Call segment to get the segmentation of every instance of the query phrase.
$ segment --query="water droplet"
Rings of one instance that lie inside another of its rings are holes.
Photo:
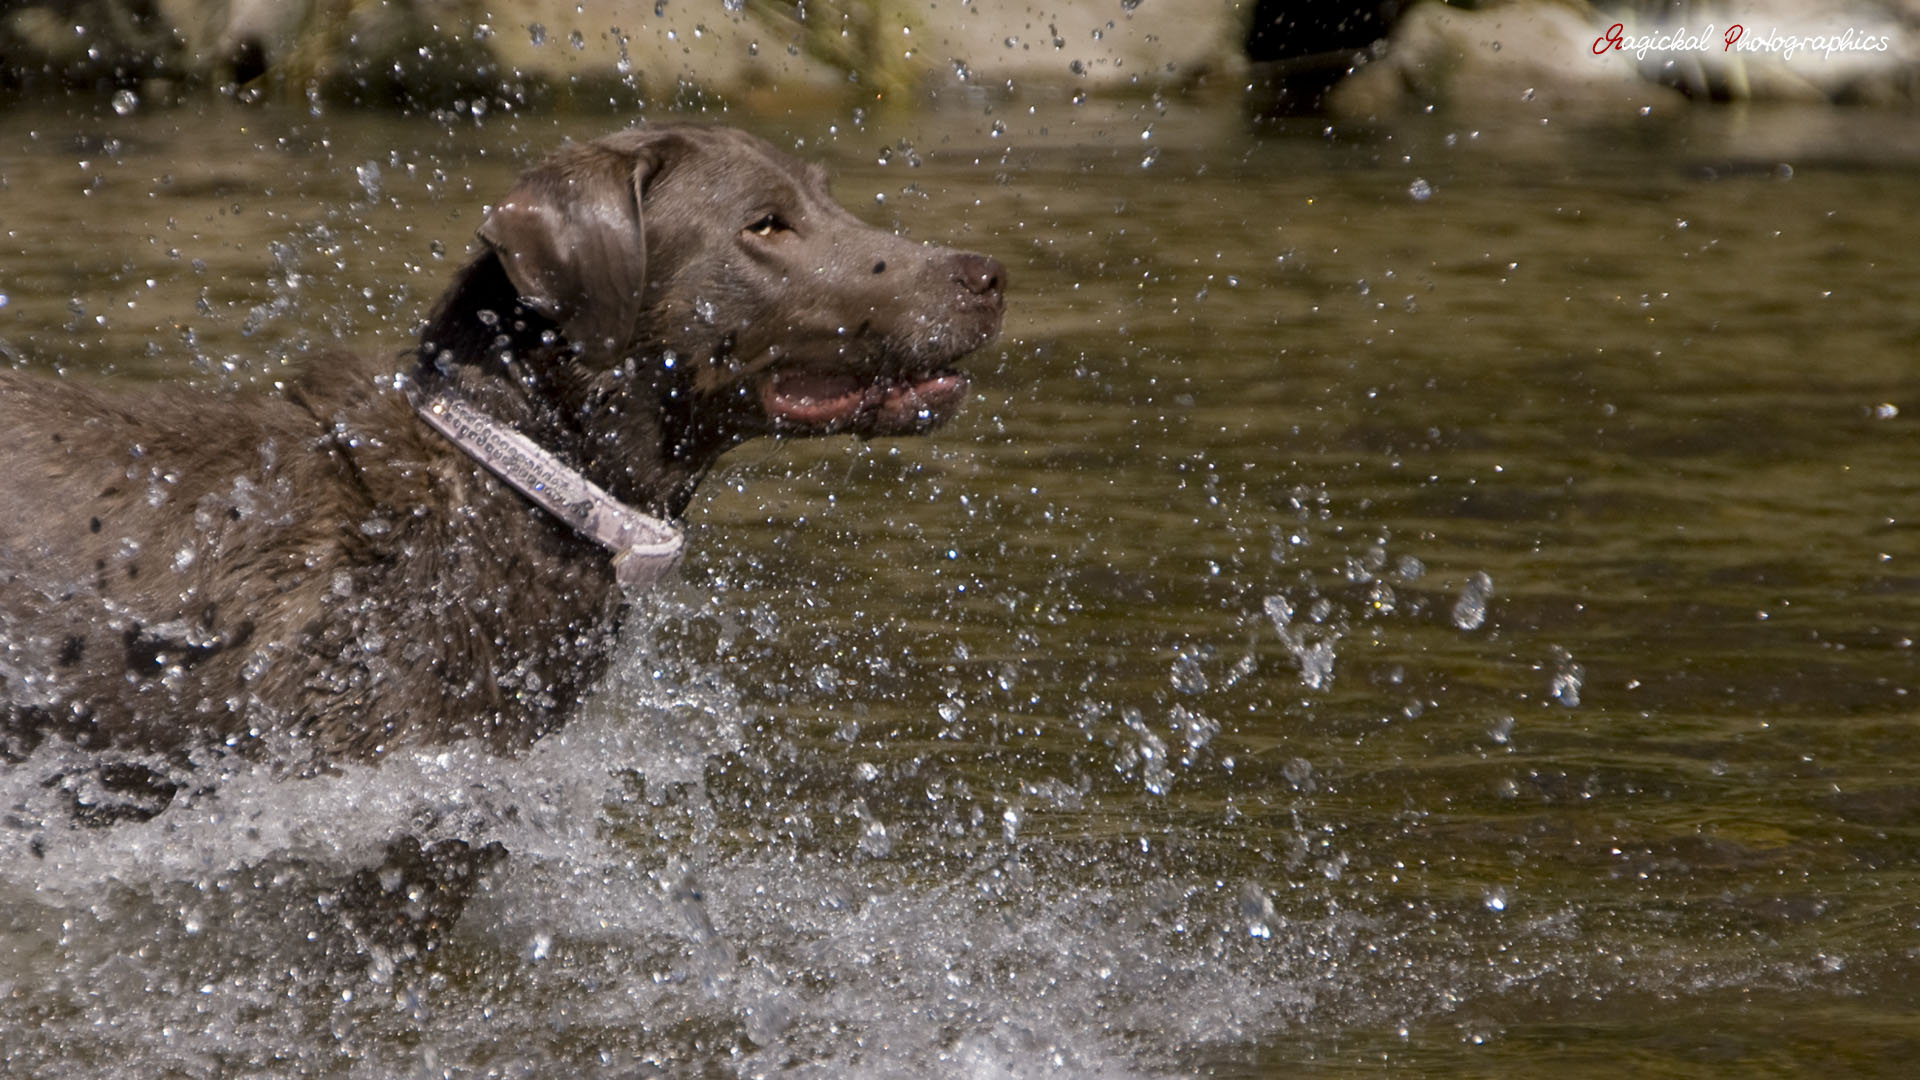
[[[1205,692],[1209,687],[1209,681],[1201,665],[1200,658],[1191,652],[1182,651],[1173,662],[1170,673],[1170,682],[1178,692],[1191,695]]]
[[[372,161],[355,167],[355,173],[357,180],[369,199],[378,199],[381,193],[382,185],[382,175],[379,163]]]
[[[1580,703],[1580,691],[1584,681],[1584,667],[1573,661],[1571,654],[1557,646],[1554,650],[1556,656],[1555,669],[1549,685],[1550,695],[1562,705],[1569,708],[1578,707]]]
[[[1276,594],[1265,599],[1263,606],[1283,645],[1299,665],[1301,682],[1313,690],[1325,689],[1331,682],[1335,660],[1335,645],[1345,632],[1340,624],[1328,625],[1327,621],[1333,613],[1332,605],[1323,597],[1316,599],[1308,613],[1308,622],[1297,626],[1292,623],[1296,609],[1286,596]]]
[[[1479,629],[1486,621],[1489,600],[1493,590],[1493,581],[1485,572],[1475,572],[1468,580],[1451,611],[1451,618],[1456,627],[1465,632]]]
[[[1314,771],[1311,761],[1297,757],[1290,760],[1281,768],[1282,775],[1295,789],[1304,793],[1310,793],[1317,787],[1314,777]]]
[[[1263,606],[1265,613],[1278,630],[1285,631],[1293,616],[1293,606],[1286,596],[1277,594],[1264,599]]]
[[[121,116],[130,115],[138,109],[140,102],[138,95],[131,90],[124,89],[115,93],[111,100],[111,105],[115,113]]]
[[[891,839],[884,823],[875,818],[868,818],[864,824],[858,846],[861,853],[873,858],[884,858],[891,852]]]
[[[1422,178],[1416,178],[1409,187],[1409,195],[1416,201],[1425,201],[1432,197],[1433,189],[1429,182]]]
[[[704,325],[713,326],[717,320],[717,305],[709,299],[702,297],[695,299],[693,305],[696,316]]]
[[[1249,936],[1265,940],[1270,939],[1279,920],[1274,906],[1270,898],[1262,888],[1250,882],[1242,886],[1238,899],[1240,912],[1246,923]]]
[[[1182,734],[1190,750],[1197,750],[1207,745],[1220,730],[1220,723],[1204,715],[1177,705],[1170,711],[1170,721]]]
[[[1496,743],[1504,745],[1509,744],[1516,721],[1512,715],[1505,715],[1494,719],[1489,725],[1488,734]]]
[[[1120,759],[1121,772],[1127,772],[1136,764],[1141,766],[1144,785],[1151,794],[1164,795],[1170,789],[1173,778],[1168,762],[1166,743],[1146,725],[1144,716],[1138,708],[1130,706],[1122,710],[1121,720],[1138,739],[1137,744],[1124,747]]]
[[[580,30],[576,29],[569,34],[569,42],[575,50],[584,50],[586,44],[584,36]]]
[[[540,23],[533,23],[528,26],[530,43],[536,47],[543,46],[547,40],[547,31],[544,25]]]
[[[746,1016],[745,1034],[757,1045],[764,1047],[772,1045],[792,1022],[793,1008],[778,998],[770,997],[745,1010]],[[735,4],[741,0],[729,0]]]

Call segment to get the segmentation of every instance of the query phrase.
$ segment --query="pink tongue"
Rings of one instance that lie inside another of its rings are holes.
[[[947,418],[964,400],[969,380],[955,371],[912,380],[864,382],[850,375],[814,372],[779,373],[762,385],[763,405],[769,416],[805,428],[833,428],[862,419],[862,413],[877,432],[896,433],[925,430]]]
[[[869,385],[851,376],[828,373],[794,372],[775,375],[768,383],[765,393],[765,404],[770,414],[805,425],[822,425],[849,419],[858,412]]]

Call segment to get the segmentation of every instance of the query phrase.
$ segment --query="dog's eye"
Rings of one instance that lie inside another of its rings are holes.
[[[776,214],[767,214],[747,227],[746,231],[758,237],[770,237],[776,233],[790,231],[790,226]]]

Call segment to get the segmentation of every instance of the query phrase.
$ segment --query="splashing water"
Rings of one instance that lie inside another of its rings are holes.
[[[1295,623],[1295,606],[1286,596],[1277,594],[1266,598],[1262,606],[1278,634],[1283,645],[1298,664],[1302,684],[1313,690],[1325,689],[1332,682],[1336,644],[1343,633],[1341,627],[1327,623],[1333,608],[1322,599],[1317,601],[1309,610],[1305,622]]]
[[[920,816],[886,799],[774,798],[763,813],[749,807],[791,752],[749,735],[757,722],[716,671],[651,643],[711,617],[711,602],[683,593],[632,629],[633,650],[586,717],[511,760],[468,746],[391,754],[377,766],[345,764],[312,779],[291,779],[262,763],[210,760],[196,776],[205,788],[150,820],[91,830],[70,822],[63,793],[38,779],[85,763],[70,750],[44,749],[0,778],[10,842],[43,854],[0,862],[0,943],[21,960],[0,1023],[21,1034],[10,1060],[30,1070],[55,1061],[95,1061],[63,1075],[125,1077],[339,1067],[390,1075],[426,1067],[547,1070],[584,1057],[671,1069],[727,1048],[747,1073],[791,1067],[844,1076],[1147,1075],[1126,1031],[1171,1044],[1287,1025],[1311,1000],[1289,972],[1327,942],[1314,930],[1283,941],[1271,905],[1251,915],[1236,889],[1126,882],[1093,890],[1039,868],[1069,854],[1012,808],[926,861]],[[429,970],[385,954],[332,968],[315,958],[316,919],[353,872],[378,864],[389,841],[401,837],[502,843],[510,854],[475,897]],[[1123,717],[1147,790],[1161,795],[1173,780],[1166,739],[1135,710]],[[553,1038],[548,1009],[592,1013],[581,1044]],[[1218,725],[1184,708],[1172,720],[1189,748],[1204,746]],[[1147,988],[1184,986],[1175,1015]],[[25,1024],[25,1000],[68,1020]]]

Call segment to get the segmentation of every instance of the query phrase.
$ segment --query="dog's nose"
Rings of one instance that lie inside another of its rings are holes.
[[[954,278],[971,293],[978,295],[998,294],[1003,291],[1006,278],[1005,268],[996,258],[972,253],[962,253],[955,258]]]

